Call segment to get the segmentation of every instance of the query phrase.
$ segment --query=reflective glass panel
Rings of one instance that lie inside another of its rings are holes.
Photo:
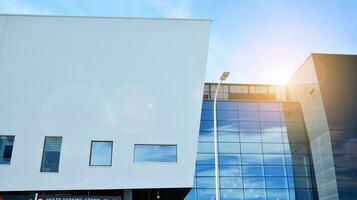
[[[214,143],[201,142],[199,143],[198,144],[198,153],[214,153]]]
[[[213,142],[214,140],[213,136],[213,132],[202,132],[202,130],[199,134],[199,141],[202,142]]]
[[[214,164],[214,154],[203,154],[199,153],[197,154],[196,163],[199,164]]]
[[[261,122],[261,131],[264,132],[281,132],[282,130],[282,124],[279,122]]]
[[[207,121],[213,120],[213,111],[209,110],[203,110],[201,114],[201,120],[209,120]]]
[[[285,166],[265,166],[265,175],[268,176],[286,176],[286,170]]]
[[[209,100],[205,100],[204,102],[203,100],[202,109],[203,110],[213,110],[213,101]]]
[[[59,168],[60,154],[62,141],[62,137],[45,137],[45,139],[43,153],[41,168],[41,172],[58,172]]]
[[[201,121],[200,124],[200,131],[208,132],[212,132],[214,131],[213,128],[214,126],[213,121]]]
[[[262,176],[264,175],[264,171],[263,166],[242,166],[243,170],[243,176]]]
[[[241,152],[244,153],[262,153],[262,150],[261,143],[241,143]]]
[[[287,177],[266,177],[266,182],[267,188],[288,188],[288,184]]]
[[[261,154],[243,154],[241,155],[242,159],[242,165],[263,165],[263,159]]]
[[[112,160],[112,148],[113,142],[111,141],[92,141],[91,147],[90,164],[92,166],[111,166]]]
[[[217,111],[217,119],[224,121],[237,121],[238,119],[238,115],[237,111]]]
[[[237,110],[237,107],[238,103],[236,102],[232,102],[218,101],[217,104],[217,110],[233,110],[233,111]]]
[[[239,154],[219,154],[219,163],[222,164],[241,164],[241,159]]]
[[[283,142],[282,133],[266,132],[262,132],[262,141],[264,142],[277,143],[281,143]]]
[[[221,165],[219,166],[220,172],[220,176],[241,176],[242,174],[241,170],[241,166],[239,165]]]
[[[218,138],[219,142],[239,142],[239,132],[218,132]]]
[[[264,157],[264,164],[267,165],[285,165],[285,161],[284,157],[285,158],[284,154],[265,154]]]
[[[214,200],[215,198],[215,189],[197,189],[197,199],[201,199]]]
[[[243,200],[243,189],[221,189],[221,200]]]
[[[236,121],[218,121],[217,123],[218,131],[236,131],[240,130],[238,128],[238,122]]]
[[[215,178],[213,177],[197,177],[196,180],[196,184],[197,188],[215,188]]]
[[[219,143],[219,152],[222,153],[240,153],[240,143]]]
[[[259,131],[252,132],[248,132],[242,131],[241,133],[240,131],[240,136],[241,142],[261,142],[261,135]]]
[[[260,126],[259,122],[239,122],[239,127],[240,131],[256,131],[254,132],[260,131]]]
[[[259,110],[258,103],[248,102],[239,102],[238,105],[238,110],[249,111],[257,111]]]
[[[135,145],[134,156],[134,161],[137,162],[177,162],[177,146],[175,145]]]
[[[265,182],[264,177],[243,177],[243,180],[244,188],[264,188],[265,186]]]
[[[259,103],[259,107],[260,111],[281,111],[281,107],[282,107],[280,103]]]
[[[11,159],[12,155],[12,153],[14,141],[15,136],[0,136],[0,164],[10,164]]]
[[[284,152],[284,145],[282,144],[265,143],[263,143],[263,144],[263,152],[267,154],[272,153],[272,154],[275,153],[279,153],[283,154]]]
[[[240,177],[220,177],[220,184],[221,188],[242,188],[242,178]]]
[[[267,199],[270,200],[289,200],[289,190],[287,189],[267,189]],[[295,198],[291,199],[293,200]]]
[[[280,121],[280,113],[278,112],[262,112],[258,113],[260,114],[260,121]]]
[[[238,116],[239,121],[259,121],[259,113],[257,112],[251,112],[243,111],[239,111]]]
[[[244,192],[245,200],[266,200],[266,193],[265,189],[244,189]]]
[[[214,176],[214,165],[205,165],[197,164],[196,167],[196,176]]]

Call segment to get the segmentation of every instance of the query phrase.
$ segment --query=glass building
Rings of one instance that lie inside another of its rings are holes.
[[[222,86],[217,104],[217,117],[220,188],[220,196],[222,200],[245,199],[251,200],[255,199],[284,200],[307,199],[317,199],[316,186],[309,142],[299,102],[288,101],[284,87],[261,85],[226,85]],[[213,94],[217,84],[206,84],[205,93],[202,109],[194,186],[186,198],[187,200],[202,199],[215,199],[214,147],[213,128]]]

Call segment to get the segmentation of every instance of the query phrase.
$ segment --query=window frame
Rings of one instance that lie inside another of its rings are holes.
[[[91,140],[90,150],[89,165],[91,167],[111,167],[113,164],[113,147],[114,145],[113,140]],[[110,164],[108,165],[99,165],[91,164],[92,155],[92,151],[93,143],[95,143],[96,142],[110,142],[111,144],[111,152],[110,157],[111,155]]]
[[[0,163],[0,165],[11,165],[12,156],[14,151],[15,145],[15,141],[16,135],[0,135],[0,137],[13,137],[13,139],[12,150],[10,159],[9,163]],[[5,152],[5,147],[4,150]],[[3,156],[2,154],[1,156]]]
[[[60,165],[61,157],[62,148],[63,136],[45,136],[44,139],[43,145],[42,156],[40,170],[41,173],[59,173],[60,169]],[[61,147],[59,153],[58,166],[58,170],[56,171],[43,171],[44,154],[45,150],[46,138],[61,138]]]

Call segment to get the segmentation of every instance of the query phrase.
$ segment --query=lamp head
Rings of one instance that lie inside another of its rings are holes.
[[[223,81],[227,79],[230,73],[231,72],[223,72],[220,78],[221,81]]]

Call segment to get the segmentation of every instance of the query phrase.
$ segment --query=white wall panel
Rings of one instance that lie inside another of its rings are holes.
[[[0,55],[0,134],[11,134],[16,135],[11,165],[0,165],[0,191],[29,190],[103,189],[126,188],[155,188],[192,187],[197,143],[210,28],[211,22],[203,20],[175,20],[153,19],[61,17],[21,16],[9,15]],[[149,164],[133,164],[133,152],[134,144],[178,144],[178,162],[166,164],[153,163]],[[59,173],[40,173],[44,136],[63,136]],[[109,167],[89,167],[90,142],[97,139],[113,140],[113,165]],[[0,29],[3,20],[4,16],[0,16]]]

